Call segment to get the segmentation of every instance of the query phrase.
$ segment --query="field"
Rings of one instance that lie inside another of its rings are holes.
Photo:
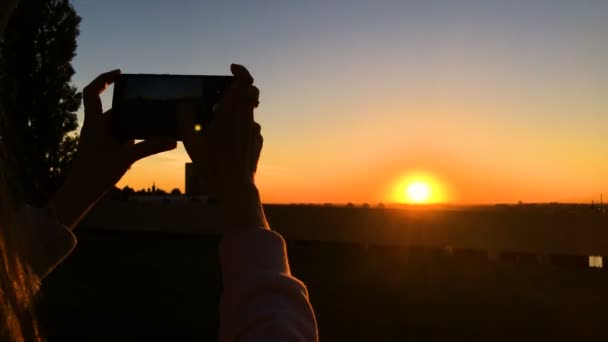
[[[608,336],[605,323],[608,312],[608,272],[603,270],[532,263],[516,263],[492,260],[479,253],[446,254],[443,249],[429,246],[364,244],[351,241],[288,239],[288,246],[293,273],[308,285],[318,319],[321,341],[355,341],[534,340],[589,340]],[[131,340],[157,339],[206,341],[217,339],[217,308],[221,287],[217,251],[218,235],[175,232],[112,231],[81,227],[78,247],[74,254],[47,279],[42,291],[39,315],[50,341]],[[269,209],[269,219],[286,230],[286,207]],[[360,210],[353,209],[354,215],[363,215]]]

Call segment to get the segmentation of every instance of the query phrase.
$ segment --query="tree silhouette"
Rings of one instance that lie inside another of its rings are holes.
[[[152,194],[152,195],[159,196],[165,196],[169,194],[164,190],[160,189],[159,189],[157,188]]]
[[[75,55],[80,18],[67,0],[21,0],[6,29],[4,39],[0,43],[0,82],[1,90],[0,101],[6,115],[7,122],[3,123],[2,135],[8,148],[9,158],[22,187],[22,194],[25,200],[35,204],[43,203],[62,183],[68,170],[78,143],[78,137],[75,131],[78,127],[76,114],[81,102],[81,93],[70,83],[74,72],[70,62]]]
[[[128,186],[125,186],[122,190],[123,195],[127,198],[135,194],[135,190],[132,188]]]

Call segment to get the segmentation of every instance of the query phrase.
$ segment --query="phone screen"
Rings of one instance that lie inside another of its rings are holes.
[[[178,135],[177,106],[181,104],[190,104],[196,113],[197,123],[203,126],[212,120],[215,106],[223,96],[234,79],[234,76],[206,76],[143,74],[123,74],[115,81],[112,108],[112,129],[114,136],[120,139],[145,139],[157,136],[170,137],[180,140]]]

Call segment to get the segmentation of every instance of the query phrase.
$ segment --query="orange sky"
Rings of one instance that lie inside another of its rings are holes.
[[[75,67],[75,83],[80,89],[101,72],[119,67],[128,73],[227,74],[229,62],[241,62],[251,70],[261,91],[261,104],[255,116],[262,125],[265,144],[257,180],[266,202],[394,202],[395,187],[413,174],[423,173],[442,189],[441,201],[453,203],[542,202],[588,202],[608,193],[608,46],[606,42],[608,2],[485,2],[475,3],[447,2],[440,6],[432,2],[320,2],[286,3],[282,5],[241,3],[247,9],[235,12],[229,4],[209,6],[196,2],[181,7],[153,4],[135,18],[122,3],[99,5],[95,2],[75,1],[74,5],[83,18]],[[184,187],[184,163],[189,160],[182,146],[174,151],[137,163],[119,183],[140,189],[155,184],[166,190]],[[104,106],[109,107],[111,95],[104,95]],[[111,28],[107,24],[107,17],[113,17]]]

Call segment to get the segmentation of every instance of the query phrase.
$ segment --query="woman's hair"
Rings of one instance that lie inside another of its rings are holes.
[[[0,341],[42,341],[34,314],[35,310],[35,293],[37,289],[37,280],[28,265],[24,260],[21,233],[16,223],[16,211],[19,206],[17,194],[19,185],[12,176],[14,161],[17,157],[11,154],[7,144],[8,134],[11,131],[7,116],[0,100]],[[2,1],[0,8],[0,40],[11,13],[18,1],[14,0]],[[0,84],[2,80],[2,63],[0,59]],[[0,86],[0,94],[4,94],[4,89]]]
[[[35,293],[37,289],[37,281],[30,268],[24,260],[21,233],[16,223],[16,211],[19,206],[16,194],[17,183],[12,175],[14,159],[7,147],[7,134],[9,126],[4,112],[0,103],[0,341],[41,341],[38,325],[34,317]]]

